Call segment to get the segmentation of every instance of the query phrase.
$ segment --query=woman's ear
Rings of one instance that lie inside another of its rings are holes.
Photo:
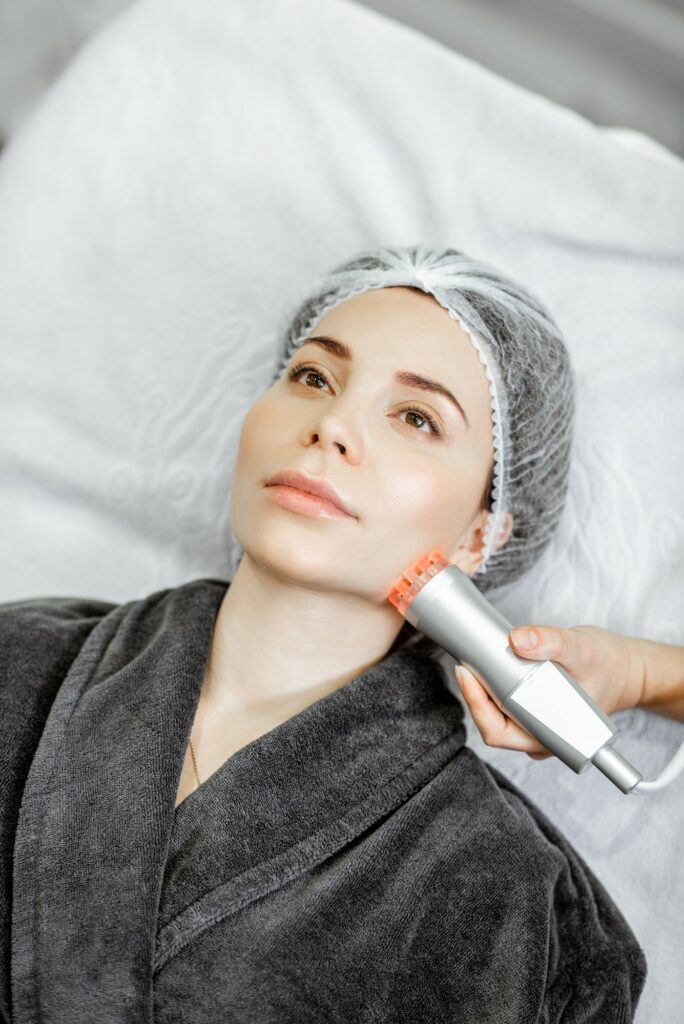
[[[503,517],[502,522],[499,528],[499,532],[494,542],[494,550],[497,550],[507,542],[512,532],[514,520],[511,512],[506,512]]]
[[[492,513],[487,510],[481,510],[464,541],[451,554],[449,561],[456,565],[469,575],[473,574],[479,566],[484,556],[484,534],[487,522]],[[511,513],[505,512],[497,537],[494,542],[494,550],[500,548],[510,537],[513,527],[513,518]]]

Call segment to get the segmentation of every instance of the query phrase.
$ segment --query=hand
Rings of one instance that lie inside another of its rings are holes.
[[[622,709],[639,705],[643,700],[645,672],[644,648],[641,640],[621,635],[596,626],[582,625],[569,628],[544,626],[518,627],[509,634],[510,646],[515,653],[529,660],[550,660],[559,664],[592,698],[599,707],[608,714]],[[485,743],[490,746],[522,751],[537,761],[553,755],[548,750],[501,710],[488,694],[479,677],[461,665],[456,665],[455,674],[466,703]],[[537,635],[538,642],[533,648],[525,648],[515,639],[528,630]]]

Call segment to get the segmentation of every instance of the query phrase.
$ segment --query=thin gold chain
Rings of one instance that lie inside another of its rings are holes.
[[[197,780],[198,787],[201,786],[201,783],[198,772],[195,754],[192,742],[192,738],[190,738],[190,748],[193,766]]]

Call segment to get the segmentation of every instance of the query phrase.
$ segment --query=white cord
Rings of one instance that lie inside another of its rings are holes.
[[[684,741],[671,760],[656,779],[652,781],[648,781],[642,780],[635,785],[630,792],[638,795],[646,795],[652,792],[662,790],[671,783],[684,768]]]

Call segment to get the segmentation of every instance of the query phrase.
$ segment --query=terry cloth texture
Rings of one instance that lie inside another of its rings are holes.
[[[512,784],[465,745],[462,704],[451,695],[440,663],[411,651],[399,651],[239,750],[175,809],[178,784],[220,605],[229,583],[206,577],[123,604],[77,598],[49,597],[0,604],[0,1020],[14,1024],[164,1024],[374,1022],[501,1024],[631,1022],[647,974],[644,952],[606,890],[553,824]]]

